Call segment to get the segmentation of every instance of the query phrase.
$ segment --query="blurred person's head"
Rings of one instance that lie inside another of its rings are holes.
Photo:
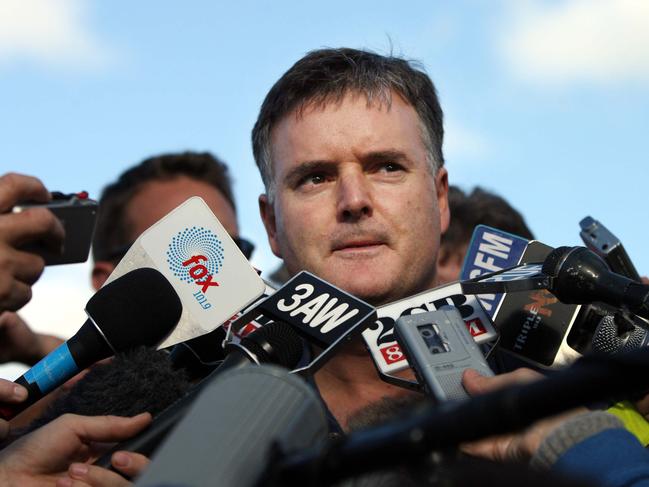
[[[129,247],[142,232],[190,197],[201,196],[231,236],[237,241],[239,233],[230,176],[226,165],[210,153],[184,152],[154,156],[123,172],[115,181],[104,188],[99,203],[99,210],[93,244],[94,266],[92,276],[93,288],[101,287]]]
[[[437,273],[440,284],[455,281],[459,279],[465,255],[468,249],[475,227],[481,224],[502,230],[531,240],[534,238],[522,215],[503,198],[479,187],[474,188],[470,194],[465,194],[459,187],[449,186],[448,200],[451,218],[448,230],[441,236],[441,244],[437,264]]]
[[[265,98],[252,134],[253,150],[266,190],[260,198],[260,209],[272,251],[283,260],[290,276],[305,269],[372,303],[385,302],[432,287],[435,276],[435,262],[440,236],[448,222],[446,195],[447,177],[442,153],[443,117],[434,85],[417,64],[392,56],[384,56],[361,50],[343,48],[312,51],[291,67],[275,84]]]

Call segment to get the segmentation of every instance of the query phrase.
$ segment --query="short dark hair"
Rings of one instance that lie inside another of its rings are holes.
[[[468,196],[457,186],[450,186],[448,196],[451,219],[448,230],[441,236],[441,246],[452,248],[461,246],[469,243],[475,227],[480,224],[492,227],[532,240],[534,236],[526,224],[522,215],[503,198],[493,193],[476,186]]]
[[[131,243],[128,225],[125,216],[126,207],[145,182],[170,180],[182,176],[206,183],[217,189],[226,199],[236,211],[228,168],[221,160],[207,152],[188,152],[164,154],[148,158],[122,173],[115,182],[104,188],[99,203],[99,209],[93,243],[93,257],[95,261],[101,260],[112,261],[114,250]]]
[[[384,56],[369,51],[346,48],[314,50],[295,63],[272,87],[261,106],[260,112],[252,133],[253,153],[269,197],[273,200],[272,165],[270,154],[271,130],[282,118],[294,110],[299,110],[312,103],[321,105],[333,101],[341,101],[349,92],[364,94],[368,103],[379,102],[390,106],[392,90],[397,93],[414,108],[421,122],[423,140],[427,150],[429,163],[433,174],[444,162],[442,150],[443,134],[443,115],[434,85],[419,63],[392,56]]]

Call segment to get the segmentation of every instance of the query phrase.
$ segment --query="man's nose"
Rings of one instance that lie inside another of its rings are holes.
[[[337,195],[337,212],[341,221],[355,221],[367,216],[371,216],[372,212],[371,185],[363,171],[349,171],[340,175],[338,182]]]

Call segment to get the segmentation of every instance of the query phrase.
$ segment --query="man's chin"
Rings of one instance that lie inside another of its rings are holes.
[[[391,280],[380,276],[375,277],[370,274],[358,275],[354,271],[350,271],[344,275],[339,275],[330,279],[324,276],[324,279],[347,292],[366,302],[375,306],[387,303],[393,300],[392,295],[395,289],[395,287]]]

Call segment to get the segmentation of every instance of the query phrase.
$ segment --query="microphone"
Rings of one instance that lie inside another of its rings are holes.
[[[85,309],[88,318],[76,334],[45,357],[15,381],[28,389],[28,399],[18,405],[0,405],[0,418],[9,419],[93,363],[116,354],[140,346],[153,346],[162,340],[178,322],[182,311],[182,305],[172,286],[159,271],[149,268],[140,268],[126,274],[101,288],[88,302]]]
[[[153,425],[134,439],[113,449],[135,451],[149,455],[182,416],[202,387],[225,370],[250,363],[271,362],[293,369],[294,374],[309,375],[315,373],[342,345],[356,336],[370,323],[376,320],[376,310],[370,305],[306,271],[301,271],[267,298],[244,310],[229,326],[228,332],[238,338],[226,345],[230,352],[220,367],[207,376],[194,390],[155,419]],[[299,363],[304,351],[303,339],[319,348],[308,363]],[[267,324],[244,336],[242,332],[253,320],[259,323],[266,320]],[[110,454],[106,454],[95,463],[104,467],[110,467]],[[282,338],[275,342],[276,335]]]
[[[604,316],[616,312],[603,304],[591,304],[595,299],[579,301],[565,301],[554,290],[556,279],[543,271],[544,263],[553,252],[552,248],[537,242],[530,242],[521,259],[522,264],[461,282],[462,291],[469,294],[506,293],[496,312],[494,323],[500,334],[499,348],[538,367],[554,369],[563,367],[591,349],[593,333],[597,325]],[[579,306],[586,302],[589,306]],[[530,252],[534,246],[536,251]]]
[[[557,247],[545,260],[542,267],[543,274],[552,277],[550,291],[564,303],[573,304],[583,304],[595,301],[600,301],[616,307],[626,308],[633,313],[645,318],[649,319],[649,286],[610,271],[605,261],[595,253],[583,247]]]
[[[228,331],[236,336],[254,320],[259,321],[261,316],[265,319],[275,320],[287,323],[302,337],[309,343],[320,349],[309,364],[305,365],[294,371],[304,375],[315,373],[339,347],[361,333],[365,328],[376,320],[376,309],[363,301],[312,274],[307,271],[301,271],[270,296],[247,309],[231,324]]]
[[[462,291],[468,294],[475,294],[492,318],[499,333],[499,349],[515,358],[499,355],[499,364],[508,369],[520,366],[520,359],[538,368],[560,368],[572,361],[583,352],[582,342],[590,346],[590,335],[585,341],[581,335],[582,328],[593,330],[596,325],[576,326],[585,321],[590,322],[590,311],[579,306],[572,306],[561,303],[541,286],[530,285],[528,280],[520,280],[541,271],[539,263],[535,268],[524,263],[542,262],[553,248],[535,240],[530,241],[488,226],[480,225],[475,228],[465,259],[461,276]],[[496,273],[499,287],[490,289],[483,283]],[[517,272],[503,285],[501,276],[513,267]],[[471,289],[471,284],[478,282],[477,289]]]
[[[169,357],[175,370],[181,369],[184,370],[190,380],[202,379],[216,368],[222,362],[225,357],[225,352],[223,348],[223,343],[226,336],[226,333],[222,326],[211,332],[175,345],[170,352]]]
[[[157,347],[162,349],[213,331],[239,311],[252,303],[262,294],[266,286],[203,199],[195,196],[190,198],[167,214],[142,233],[128,249],[109,277],[108,283],[136,267],[148,267],[157,269],[167,278],[180,298],[182,305],[182,313],[178,323]]]
[[[218,366],[225,357],[224,343],[233,341],[238,342],[242,338],[270,321],[262,316],[243,325],[241,329],[233,331],[231,326],[246,310],[242,310],[216,329],[206,334],[179,343],[173,347],[169,357],[174,367],[185,371],[191,380],[199,380],[204,378]],[[263,296],[251,306],[255,305],[275,292],[274,288],[264,281],[266,286]]]
[[[521,263],[521,259],[530,259],[530,254],[537,246],[544,252],[546,246],[537,241],[530,241],[522,237],[491,227],[482,224],[476,226],[473,232],[470,243],[466,252],[460,277],[461,281],[477,278],[482,275],[511,267]],[[504,298],[502,293],[490,293],[476,296],[492,320]]]
[[[228,372],[209,384],[193,405],[190,411],[157,452],[151,463],[135,484],[140,487],[167,485],[219,486],[224,487],[250,487],[262,484],[266,467],[281,452],[292,452],[305,449],[326,438],[328,429],[325,412],[317,393],[299,377],[275,366],[263,365],[258,367],[248,367]]]
[[[227,355],[219,367],[193,388],[185,395],[155,417],[150,427],[133,438],[118,445],[95,462],[95,464],[105,468],[111,468],[111,457],[113,452],[120,450],[137,452],[148,456],[152,454],[160,443],[183,417],[201,391],[223,373],[231,369],[237,369],[250,364],[272,363],[291,369],[296,367],[302,356],[304,349],[303,341],[295,331],[288,324],[281,322],[273,322],[243,338],[238,344],[229,344],[226,348]]]
[[[649,345],[649,332],[644,328],[627,321],[620,323],[623,318],[618,315],[607,315],[599,323],[593,335],[592,346],[592,351],[610,354],[629,351]]]
[[[645,392],[649,382],[649,349],[643,349],[613,356],[589,356],[580,359],[570,367],[533,383],[515,386],[481,395],[462,402],[447,402],[439,406],[429,405],[402,418],[379,426],[351,433],[346,438],[326,441],[309,449],[274,460],[271,465],[271,478],[275,480],[274,485],[330,485],[345,477],[430,457],[431,451],[456,447],[462,443],[520,430],[540,419],[587,404],[611,400],[616,401],[639,392]]]

